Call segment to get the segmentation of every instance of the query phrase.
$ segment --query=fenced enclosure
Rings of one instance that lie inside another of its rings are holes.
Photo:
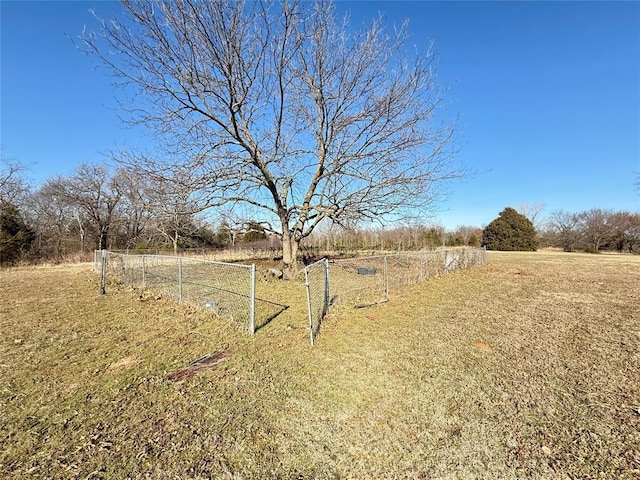
[[[356,307],[362,307],[388,301],[390,291],[401,291],[403,287],[421,282],[433,277],[459,269],[486,264],[486,250],[479,248],[458,248],[454,249],[364,257],[317,262],[305,268],[305,276],[307,291],[311,340],[313,344],[318,333],[322,320],[330,305],[340,302],[351,302]]]
[[[248,330],[252,334],[287,307],[255,297],[255,265],[234,264],[189,258],[158,255],[130,255],[104,251],[95,251],[94,266],[96,270],[101,272],[101,288],[104,292],[104,279],[109,278],[121,283],[138,287],[162,294],[178,302],[195,306],[209,310],[215,315],[226,318]]]
[[[218,262],[191,258],[159,255],[132,255],[96,250],[94,260],[95,270],[101,272],[101,288],[104,292],[106,278],[159,293],[177,301],[206,309],[218,316],[226,318],[253,333],[287,308],[283,305],[256,297],[256,276],[255,265]],[[362,257],[336,260],[323,259],[304,268],[310,338],[314,345],[323,320],[331,305],[340,302],[352,303],[356,307],[368,306],[387,301],[391,292],[401,291],[403,287],[455,270],[486,264],[486,250],[477,248],[458,248],[452,249]]]

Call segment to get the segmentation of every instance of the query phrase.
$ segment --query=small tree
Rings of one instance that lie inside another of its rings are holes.
[[[150,236],[151,227],[151,218],[150,203],[147,197],[146,192],[152,189],[151,181],[146,177],[128,169],[122,169],[117,175],[122,195],[118,211],[120,218],[119,226],[120,233],[124,238],[124,246],[128,249],[140,246],[147,242]]]
[[[449,233],[447,245],[454,246],[470,245],[476,247],[480,245],[480,239],[482,235],[482,231],[480,228],[468,225],[461,225]],[[473,245],[471,241],[473,237]]]
[[[167,181],[157,177],[147,188],[146,194],[147,207],[150,211],[155,229],[165,240],[171,243],[175,255],[177,255],[179,247],[185,244],[186,239],[192,236],[199,228],[195,221],[195,214],[201,209],[193,198],[193,192],[188,182]]]
[[[70,205],[68,201],[59,194],[58,187],[56,181],[47,180],[31,197],[30,205],[31,215],[37,231],[37,240],[36,245],[40,257],[51,257],[59,262],[65,252],[64,246],[72,237],[72,225],[77,222],[82,227],[82,222],[79,216],[80,212],[77,207]],[[72,249],[84,250],[84,229],[80,228],[81,234],[80,243],[76,246],[74,241]]]
[[[447,246],[461,246],[465,243],[464,242],[463,238],[458,234],[454,232],[453,233],[449,233],[446,243]]]
[[[535,251],[538,246],[538,241],[536,235],[536,231],[531,221],[525,216],[519,213],[513,208],[508,207],[500,213],[498,218],[491,222],[482,232],[482,243],[486,248],[491,250],[514,251]]]
[[[426,246],[433,248],[438,247],[444,245],[444,241],[445,231],[443,226],[431,226],[425,236]]]
[[[468,240],[467,245],[473,247],[477,247],[481,244],[480,243],[478,239],[475,234],[471,234],[471,235]]]
[[[229,220],[223,219],[219,225],[216,234],[216,243],[221,246],[226,247],[235,247],[236,241],[238,234],[238,229],[232,226]]]

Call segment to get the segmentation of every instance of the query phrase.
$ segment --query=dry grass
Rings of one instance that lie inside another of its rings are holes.
[[[460,271],[408,288],[406,294],[376,308],[357,310],[339,305],[324,324],[316,348],[310,348],[302,284],[262,283],[259,293],[291,307],[252,338],[207,314],[122,287],[98,297],[96,277],[85,267],[21,268],[0,272],[1,303],[0,374],[0,476],[11,478],[466,478],[620,478],[640,478],[640,257],[538,253],[489,253],[489,266]],[[167,378],[207,353],[224,353],[225,361],[203,367],[180,383]]]

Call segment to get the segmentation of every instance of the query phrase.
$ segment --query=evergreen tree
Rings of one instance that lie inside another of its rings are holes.
[[[535,229],[531,221],[525,216],[519,213],[514,208],[506,207],[499,215],[499,217],[492,221],[483,231],[483,238],[482,243],[486,248],[491,250],[512,251],[533,251],[537,250],[538,242]]]
[[[3,203],[0,207],[0,265],[12,264],[28,251],[32,244],[35,238],[34,230],[25,224],[17,208],[10,203]]]

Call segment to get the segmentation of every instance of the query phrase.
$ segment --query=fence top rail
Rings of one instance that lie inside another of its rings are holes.
[[[328,259],[328,263],[345,263],[372,260],[381,260],[385,258],[404,257],[422,257],[432,255],[437,255],[445,253],[456,253],[466,251],[476,251],[480,252],[487,251],[483,248],[479,247],[443,247],[435,250],[412,251],[366,256],[361,256],[336,259]]]
[[[327,259],[325,258],[321,258],[323,259],[318,260],[315,262],[304,267],[305,270],[312,268],[319,264],[324,264]]]
[[[364,256],[345,258],[337,259],[328,259],[329,263],[343,263],[356,261],[360,261],[374,259],[374,260],[379,259],[383,259],[390,256],[389,254],[381,254],[383,255],[378,255]]]
[[[148,258],[169,259],[178,260],[185,262],[191,262],[215,265],[248,269],[254,268],[252,264],[246,264],[234,263],[215,261],[203,259],[196,259],[188,257],[176,256],[163,255],[147,254],[135,255],[137,254],[129,254],[117,252],[107,251],[108,255],[118,255],[126,257],[139,258],[145,257]]]

